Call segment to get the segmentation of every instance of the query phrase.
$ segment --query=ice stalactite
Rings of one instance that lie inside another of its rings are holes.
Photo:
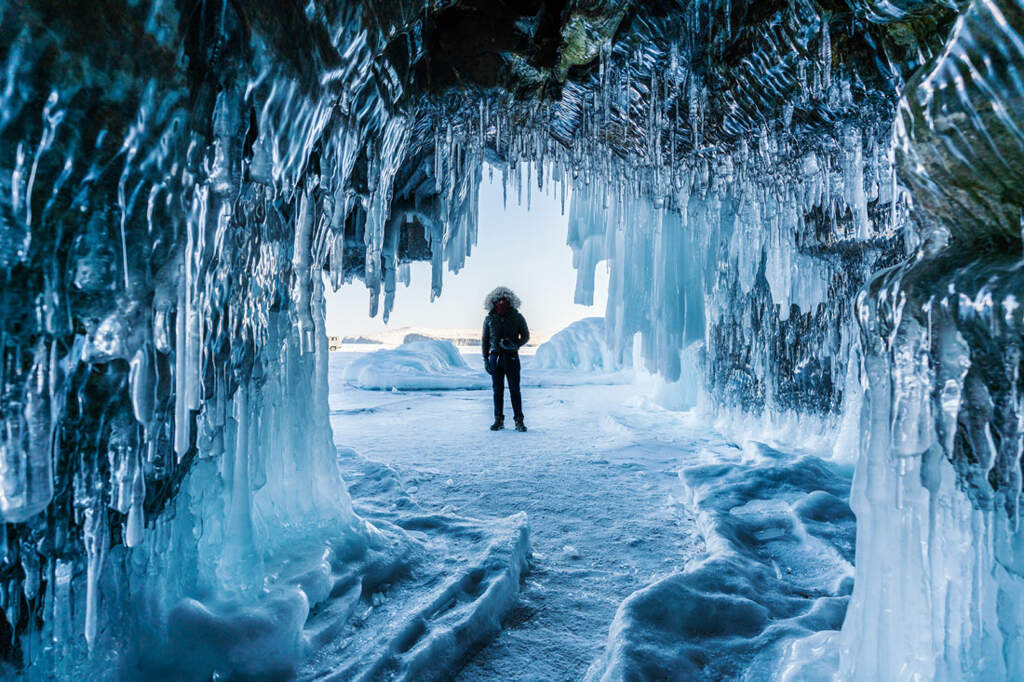
[[[618,196],[605,188],[576,188],[570,219],[570,240],[580,272],[578,296],[585,301],[595,264],[606,259],[611,270],[608,330],[619,349],[641,331],[645,366],[673,381],[680,376],[680,351],[696,341],[704,344],[706,388],[727,402],[755,411],[839,411],[850,343],[853,296],[897,240],[882,222],[878,229],[856,225],[858,211],[868,215],[863,162],[849,163],[850,150],[845,137],[832,154],[811,152],[774,157],[774,175],[763,175],[743,162],[743,151],[718,159],[719,175],[705,175],[701,168],[678,171],[677,192],[659,203],[647,197]],[[852,217],[820,237],[820,215],[831,212]],[[873,191],[870,210],[877,219],[887,215],[891,207]],[[848,249],[865,229],[870,229],[875,243]],[[833,186],[862,188],[849,194],[853,206]],[[861,146],[859,133],[854,138],[859,158]]]
[[[859,7],[871,38],[886,44],[891,62],[883,64],[856,48],[850,26],[829,26],[834,18],[803,2],[759,16],[761,34],[755,36],[742,20],[750,9],[737,3],[697,3],[656,21],[640,14],[610,42],[593,51],[598,68],[564,84],[556,100],[538,105],[485,93],[480,107],[456,96],[440,100],[443,124],[433,135],[449,151],[470,141],[482,141],[490,161],[499,164],[508,195],[528,201],[532,178],[564,194],[566,185],[573,189],[569,238],[578,272],[576,301],[590,301],[595,265],[607,260],[612,273],[607,332],[618,354],[642,331],[642,356],[648,368],[674,380],[681,372],[680,352],[703,341],[703,382],[718,402],[770,416],[789,412],[838,415],[842,408],[849,352],[854,336],[853,297],[873,272],[899,261],[915,238],[905,193],[896,185],[890,149],[892,119],[900,80],[933,55],[953,11],[949,6]],[[726,69],[718,57],[738,39],[751,54],[739,69]],[[891,23],[905,22],[922,33],[920,40],[893,45],[888,30]],[[755,65],[764,65],[770,76],[761,79]],[[779,49],[783,35],[795,49]],[[520,70],[507,77],[526,78]]]

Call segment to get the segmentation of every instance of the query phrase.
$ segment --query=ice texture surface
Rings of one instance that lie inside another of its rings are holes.
[[[692,510],[704,550],[686,570],[664,578],[632,594],[617,610],[603,655],[588,669],[587,680],[655,679],[669,671],[672,679],[775,679],[786,667],[779,664],[788,641],[821,631],[835,635],[842,624],[853,581],[854,516],[845,500],[849,489],[849,473],[811,455],[796,456],[750,441],[741,453],[715,452],[716,463],[685,467],[680,474],[683,498]],[[837,662],[833,659],[830,670],[834,674]]]
[[[1020,82],[1014,75],[1023,56],[1024,9],[1019,2],[972,2],[966,7],[940,59],[904,92],[897,128],[897,157],[920,212],[928,215],[917,257],[873,278],[858,299],[863,397],[857,467],[850,501],[858,519],[857,578],[840,645],[842,675],[858,679],[899,676],[930,678],[1018,679],[1024,672],[1021,633],[1022,604],[1020,505],[1022,488],[1019,396],[1021,392],[1020,231]]]

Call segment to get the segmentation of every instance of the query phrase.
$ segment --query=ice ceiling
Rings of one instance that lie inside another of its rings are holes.
[[[431,260],[436,295],[446,268],[459,269],[475,242],[477,189],[485,160],[499,168],[514,200],[549,184],[573,190],[569,235],[579,273],[578,300],[590,301],[596,263],[611,262],[608,335],[619,351],[640,331],[645,363],[671,380],[681,375],[683,349],[698,347],[704,388],[719,406],[773,419],[802,414],[836,425],[844,413],[859,421],[854,505],[858,517],[857,584],[844,631],[843,673],[874,680],[899,670],[956,678],[970,661],[985,660],[977,675],[1024,676],[1024,552],[1018,530],[1021,486],[1021,217],[1024,160],[1024,6],[1017,0],[442,1],[97,0],[87,8],[57,0],[0,3],[0,186],[0,513],[5,521],[0,549],[0,653],[16,666],[69,665],[100,648],[116,661],[144,622],[166,622],[179,599],[208,591],[244,594],[263,581],[261,557],[283,538],[357,526],[336,468],[328,418],[322,287],[360,279],[370,291],[371,313],[386,315],[411,260]]]

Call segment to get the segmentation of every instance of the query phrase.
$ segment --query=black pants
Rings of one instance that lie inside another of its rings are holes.
[[[495,417],[503,418],[504,390],[505,379],[507,381],[515,420],[523,419],[522,403],[520,387],[520,361],[517,354],[506,354],[491,354],[489,359],[492,381],[494,408]]]

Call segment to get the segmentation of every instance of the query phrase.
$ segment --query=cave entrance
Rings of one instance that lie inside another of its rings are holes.
[[[604,318],[608,295],[608,270],[603,263],[577,283],[576,257],[567,242],[571,196],[552,182],[543,190],[523,188],[517,194],[511,171],[485,165],[479,187],[477,233],[464,258],[430,263],[431,247],[425,241],[420,249],[415,244],[424,240],[424,229],[410,216],[403,227],[397,251],[399,263],[398,283],[393,305],[377,305],[358,278],[333,291],[326,286],[326,329],[334,367],[377,350],[392,351],[408,342],[450,342],[467,365],[448,366],[443,358],[418,358],[423,362],[385,367],[387,353],[363,376],[333,373],[332,394],[340,381],[368,390],[404,390],[478,387],[487,380],[479,359],[484,297],[497,286],[509,287],[521,300],[520,310],[529,324],[530,340],[520,351],[530,370],[538,369],[532,359],[538,348],[557,333],[586,318]],[[580,347],[573,358],[549,358],[544,364],[550,369],[571,369],[567,364],[587,364],[581,370],[606,369],[601,349]],[[601,319],[573,328],[590,333],[575,339],[576,344],[601,342]]]
[[[430,262],[407,263],[409,286],[399,285],[388,322],[367,315],[368,292],[358,278],[326,294],[326,329],[331,342],[329,385],[332,426],[343,480],[348,484],[356,513],[375,524],[394,524],[412,532],[427,545],[418,570],[470,585],[449,613],[433,616],[420,641],[438,637],[457,612],[470,621],[491,613],[506,624],[502,637],[487,641],[484,627],[459,640],[469,648],[479,638],[488,644],[472,653],[458,679],[513,679],[527,669],[534,679],[580,679],[604,640],[618,603],[659,574],[682,540],[657,528],[681,513],[662,504],[676,486],[677,454],[666,433],[676,416],[645,424],[648,405],[638,402],[631,355],[613,357],[602,332],[610,276],[604,262],[596,265],[591,305],[576,305],[577,277],[572,249],[567,244],[571,196],[562,197],[557,184],[518,198],[512,178],[504,187],[500,169],[484,167],[480,186],[477,242],[459,272],[445,271],[442,295],[433,299]],[[514,432],[509,395],[504,396],[505,429],[492,432],[492,392],[479,356],[484,297],[499,284],[516,291],[532,336],[521,352],[523,404],[528,433]],[[382,605],[412,602],[422,590],[413,579],[392,579],[376,598]],[[540,641],[553,655],[538,663],[533,653]],[[506,597],[495,600],[496,586],[511,578]]]

